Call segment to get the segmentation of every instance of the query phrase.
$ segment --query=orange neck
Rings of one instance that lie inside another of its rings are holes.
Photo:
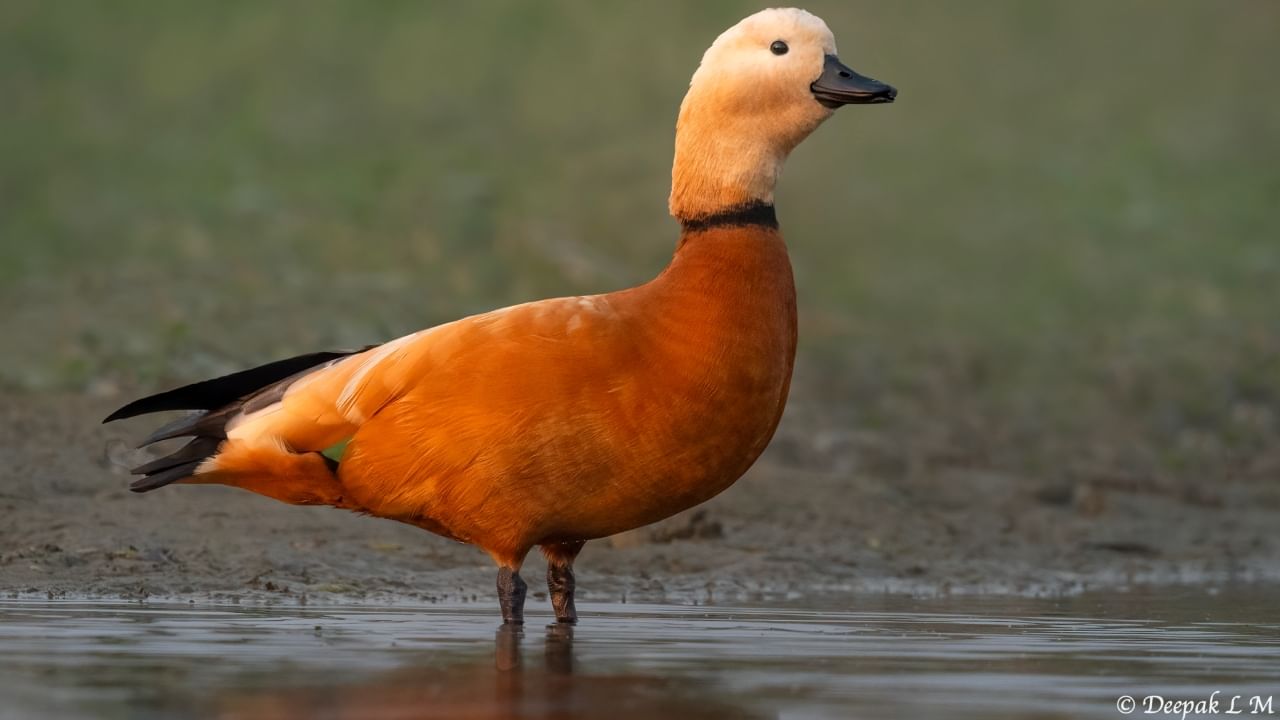
[[[639,289],[645,297],[646,322],[656,342],[695,356],[719,358],[720,362],[739,362],[748,367],[781,349],[787,356],[788,374],[795,347],[796,299],[792,271],[785,244],[776,227],[763,224],[738,223],[691,229],[686,227],[671,263],[657,278]]]

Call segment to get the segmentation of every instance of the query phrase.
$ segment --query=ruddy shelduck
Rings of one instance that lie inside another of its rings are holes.
[[[766,448],[779,422],[789,390],[797,339],[796,299],[792,271],[773,207],[775,185],[787,155],[841,105],[893,102],[896,89],[856,73],[838,61],[833,35],[821,19],[800,9],[770,9],[749,16],[719,36],[704,55],[679,110],[669,210],[683,228],[673,258],[665,270],[644,285],[608,294],[542,300],[476,315],[357,351],[312,353],[136,400],[112,414],[107,421],[160,411],[197,410],[153,432],[142,445],[177,437],[194,438],[178,451],[138,467],[131,489],[142,493],[173,483],[213,483],[238,487],[294,505],[327,505],[400,521],[484,549],[499,567],[497,587],[504,623],[522,623],[526,585],[518,573],[528,552],[537,545],[548,559],[547,584],[557,621],[575,622],[573,562],[586,542],[652,523],[706,501],[736,482]],[[346,443],[338,462],[323,452]]]

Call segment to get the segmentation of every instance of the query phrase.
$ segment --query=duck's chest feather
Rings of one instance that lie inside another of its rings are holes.
[[[654,295],[646,313],[657,360],[648,377],[651,387],[661,393],[667,424],[656,416],[649,430],[660,435],[673,455],[651,468],[651,478],[673,498],[689,505],[705,500],[733,482],[753,463],[770,439],[780,417],[790,383],[796,346],[796,307],[792,273],[783,242],[774,230],[737,228],[704,231],[687,238],[667,272],[646,288]]]
[[[438,336],[400,372],[414,372],[414,383],[360,429],[343,459],[340,476],[353,502],[374,513],[412,522],[468,541],[516,546],[549,540],[599,537],[652,522],[712,497],[740,477],[768,444],[782,412],[791,379],[796,342],[795,292],[785,246],[775,230],[753,227],[705,230],[686,237],[669,267],[652,282],[620,293],[535,303],[464,321]]]

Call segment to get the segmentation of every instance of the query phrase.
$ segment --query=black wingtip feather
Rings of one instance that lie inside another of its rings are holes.
[[[175,452],[142,465],[130,471],[134,475],[150,475],[191,462],[199,462],[215,454],[222,440],[214,437],[197,437]]]
[[[185,436],[215,436],[220,438],[225,437],[223,426],[227,414],[220,412],[198,411],[173,420],[160,427],[136,446],[140,448],[165,440]]]
[[[146,476],[135,481],[128,487],[131,491],[141,493],[156,489],[191,476],[195,471],[202,461],[193,461],[169,468],[158,473]]]
[[[150,413],[172,410],[212,410],[223,406],[262,388],[320,364],[370,349],[364,349],[349,351],[330,351],[311,353],[268,363],[257,367],[188,385],[136,400],[116,410],[104,419],[104,423]]]

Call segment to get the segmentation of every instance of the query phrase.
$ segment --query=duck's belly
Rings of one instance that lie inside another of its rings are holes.
[[[713,392],[674,389],[660,384],[602,391],[607,399],[580,406],[559,392],[547,397],[531,384],[522,407],[495,407],[466,411],[467,403],[452,403],[449,417],[437,416],[432,403],[409,398],[386,409],[361,429],[346,450],[339,475],[351,503],[375,515],[397,519],[501,553],[519,554],[538,543],[598,538],[652,523],[705,501],[731,485],[749,468],[770,441],[785,402],[790,378],[790,365],[756,373],[749,383],[727,377]]]

